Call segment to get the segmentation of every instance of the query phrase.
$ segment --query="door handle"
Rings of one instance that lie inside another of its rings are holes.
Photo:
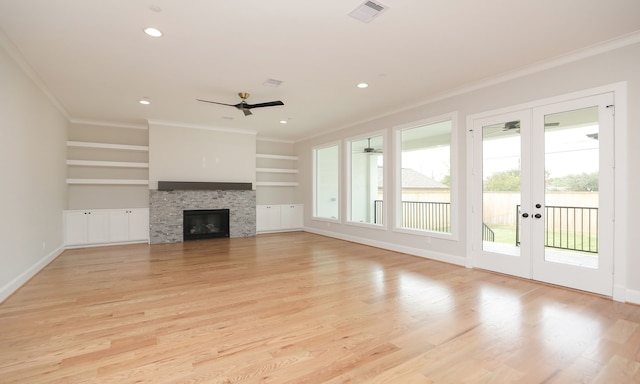
[[[528,213],[524,213],[523,212],[522,217],[525,218],[529,217],[529,214]]]
[[[540,213],[536,213],[534,216],[536,219],[540,219],[542,216]]]

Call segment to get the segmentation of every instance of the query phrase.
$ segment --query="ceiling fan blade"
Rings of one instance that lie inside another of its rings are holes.
[[[242,101],[242,102],[235,105],[233,106],[240,110],[244,113],[244,116],[247,116],[252,115],[251,111],[249,110],[248,105],[245,101]]]
[[[235,106],[237,105],[228,104],[217,102],[207,100],[199,99],[195,99],[198,101],[203,102],[216,104],[220,105],[229,106]]]
[[[241,92],[239,95],[243,101],[237,104],[229,104],[212,101],[200,99],[196,99],[197,101],[215,104],[234,107],[242,111],[246,117],[252,115],[250,109],[255,108],[278,106],[284,105],[283,101],[274,101],[262,103],[254,104],[250,104],[246,103],[246,98],[248,98],[250,94]]]
[[[269,102],[254,104],[245,104],[245,108],[249,109],[254,108],[267,107],[276,106],[280,106],[285,104],[281,101],[271,101],[273,102]]]

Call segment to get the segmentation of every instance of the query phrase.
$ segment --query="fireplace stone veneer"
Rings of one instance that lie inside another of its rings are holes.
[[[150,244],[183,242],[183,210],[212,209],[230,209],[230,238],[247,237],[252,237],[256,235],[256,198],[254,190],[150,190],[150,209],[149,213],[150,233]]]

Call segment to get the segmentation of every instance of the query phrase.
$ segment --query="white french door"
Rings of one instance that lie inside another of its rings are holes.
[[[605,93],[588,97],[480,118],[473,120],[473,188],[472,207],[473,266],[480,268],[607,295],[613,295],[613,159],[614,137],[613,114],[609,107],[613,104],[613,93]]]

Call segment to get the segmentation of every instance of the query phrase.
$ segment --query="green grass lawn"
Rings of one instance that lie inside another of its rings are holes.
[[[558,248],[568,248],[576,250],[580,250],[590,252],[597,252],[598,246],[598,240],[596,236],[589,235],[575,234],[571,233],[567,235],[559,232],[547,232],[545,235],[545,244],[548,246],[552,246]],[[512,226],[490,225],[488,226],[494,231],[494,241],[505,244],[516,244],[516,228]]]

